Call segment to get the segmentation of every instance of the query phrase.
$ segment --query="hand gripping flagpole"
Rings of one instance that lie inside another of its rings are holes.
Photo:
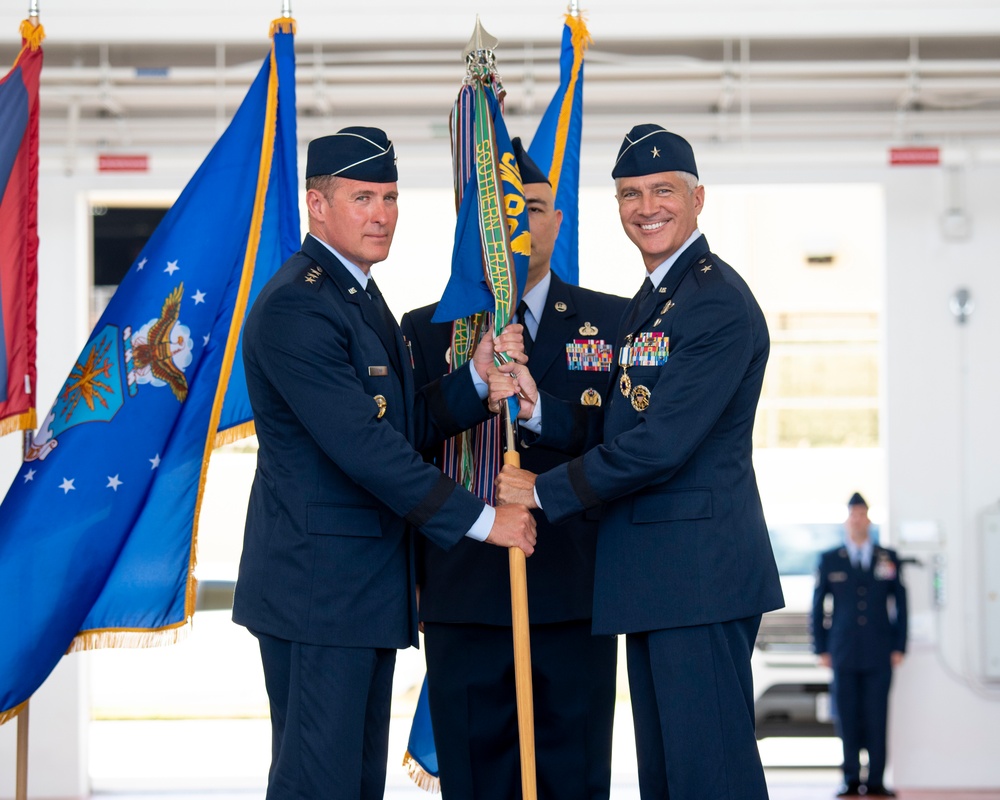
[[[471,82],[475,92],[475,158],[480,217],[480,228],[486,277],[495,299],[494,334],[498,336],[512,316],[517,288],[498,159],[497,137],[486,93],[494,91],[493,85],[498,84],[493,49],[497,43],[482,27],[477,17],[475,32],[464,53],[467,63],[467,81]],[[525,554],[519,547],[508,549],[511,592],[513,641],[522,791],[523,800],[537,800],[536,780],[530,642]],[[504,441],[504,463],[519,467],[520,461],[516,446],[516,398],[504,403],[501,411]]]

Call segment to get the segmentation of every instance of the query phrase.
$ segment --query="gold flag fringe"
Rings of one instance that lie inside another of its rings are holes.
[[[413,782],[421,789],[434,794],[440,792],[440,779],[426,772],[416,760],[406,751],[402,764],[407,769],[408,775]]]
[[[271,21],[270,34],[268,34],[272,37],[277,33],[292,34],[296,34],[296,21],[292,18],[279,18]]]
[[[75,637],[67,649],[68,653],[110,648],[143,648],[167,646],[186,640],[190,633],[189,620],[174,626],[155,630],[131,629],[109,629],[86,631],[82,632]]]
[[[242,439],[256,435],[255,428],[255,424],[252,420],[217,433],[215,439],[214,447],[217,448],[234,443]]]
[[[29,702],[27,700],[17,706],[2,712],[0,712],[0,726],[16,718]]]
[[[38,50],[45,36],[44,27],[40,24],[35,24],[28,20],[23,20],[20,27],[20,35],[32,52]]]
[[[34,430],[37,424],[37,421],[35,409],[29,409],[28,411],[8,417],[0,421],[0,436],[19,430]]]

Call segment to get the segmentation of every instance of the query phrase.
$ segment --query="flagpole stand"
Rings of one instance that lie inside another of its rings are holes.
[[[519,738],[522,792],[522,800],[536,800],[537,794],[533,710],[533,690],[532,685],[529,620],[525,553],[518,547],[512,547],[508,549],[509,558],[516,698]],[[520,468],[520,458],[516,448],[516,436],[513,422],[510,417],[509,407],[505,402],[503,415],[505,442],[503,462]]]
[[[28,745],[29,717],[30,700],[25,702],[17,717],[16,752],[16,781],[15,796],[16,800],[27,800]]]

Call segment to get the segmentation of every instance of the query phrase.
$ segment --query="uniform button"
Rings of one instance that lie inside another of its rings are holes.
[[[867,621],[865,616],[859,616],[858,619],[858,625],[862,625],[861,626],[865,625]]]
[[[859,601],[857,608],[862,611],[866,610],[867,605],[865,601]]]
[[[867,593],[867,588],[863,586],[859,586],[858,589],[858,594],[861,596],[865,596]]]

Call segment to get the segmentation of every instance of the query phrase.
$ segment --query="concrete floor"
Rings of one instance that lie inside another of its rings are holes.
[[[269,726],[266,719],[232,720],[109,722],[93,723],[91,733],[91,773],[94,791],[92,800],[262,800],[269,757]],[[760,743],[771,800],[831,800],[841,779],[836,765],[840,746],[836,739],[767,739]],[[611,800],[639,800],[629,705],[620,702],[615,727]],[[393,717],[390,732],[390,761],[387,776],[385,800],[419,800],[430,796],[412,783],[401,765],[411,718],[401,715]],[[972,792],[913,790],[897,787],[901,800],[1000,800],[1000,790]]]

